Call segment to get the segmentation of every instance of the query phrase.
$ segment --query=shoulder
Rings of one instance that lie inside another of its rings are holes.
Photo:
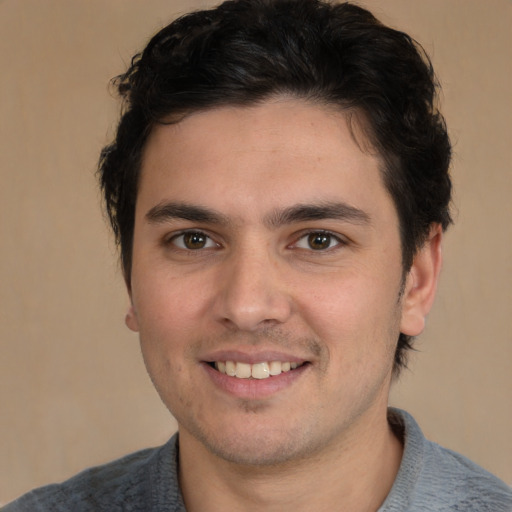
[[[452,506],[449,510],[488,512],[512,512],[512,489],[499,479],[462,455],[442,447],[435,443],[427,442],[422,484],[427,487],[431,481],[437,483],[434,487],[438,489],[444,500]]]
[[[33,490],[5,507],[1,512],[65,512],[106,511],[157,510],[159,507],[149,506],[155,495],[173,493],[173,482],[177,482],[176,473],[176,436],[162,447],[139,451],[104,465],[90,468],[62,483],[50,485]]]
[[[512,490],[502,481],[462,455],[447,449],[427,440],[412,417],[403,411],[392,410],[393,421],[402,428],[405,448],[402,463],[393,488],[381,511],[407,510],[412,512],[418,510],[480,512],[512,512]]]

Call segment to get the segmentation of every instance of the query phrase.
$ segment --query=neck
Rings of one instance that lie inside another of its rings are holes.
[[[355,425],[351,432],[345,432],[342,439],[337,439],[312,456],[277,466],[243,466],[226,461],[211,453],[186,431],[180,430],[180,482],[187,509],[191,512],[214,512],[226,510],[243,510],[249,512],[260,512],[262,507],[269,512],[288,510],[296,512],[317,511],[328,511],[375,512],[385,499],[391,488],[399,468],[403,449],[401,442],[396,438],[388,424],[385,411],[372,418],[361,418],[359,426]]]

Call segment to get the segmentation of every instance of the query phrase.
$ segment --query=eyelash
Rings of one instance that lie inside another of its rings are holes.
[[[313,230],[302,233],[300,237],[291,245],[300,249],[309,250],[316,253],[323,253],[328,252],[346,244],[347,242],[339,236],[329,231],[323,230]],[[315,249],[310,245],[311,237],[323,237],[328,238],[329,242],[329,246],[325,248],[321,248]],[[310,247],[298,247],[299,242],[306,239],[306,243]],[[335,242],[335,244],[331,246],[331,242]]]
[[[348,243],[338,235],[326,230],[312,230],[301,233],[299,237],[291,244],[286,247],[310,251],[314,253],[325,253],[336,249]],[[204,249],[212,249],[219,248],[222,246],[214,241],[212,237],[200,230],[188,230],[176,234],[164,241],[166,245],[174,245],[175,249],[191,252],[200,251]],[[187,236],[200,238],[205,240],[205,245],[201,247],[191,248],[186,246],[185,238]],[[316,248],[311,247],[312,237],[318,237],[326,239],[328,246],[324,248]],[[300,247],[299,243],[304,240],[308,247]],[[181,239],[181,244],[177,241]]]
[[[192,252],[197,251],[204,249],[210,249],[216,247],[220,247],[220,244],[216,243],[209,235],[201,231],[197,230],[188,230],[180,233],[176,234],[171,237],[166,241],[166,245],[168,244],[173,245],[177,248],[181,250],[188,251]],[[203,238],[206,240],[206,245],[213,244],[213,246],[207,247],[190,248],[185,246],[185,237],[188,236],[192,237],[195,236]],[[181,239],[182,243],[178,245],[177,241]]]

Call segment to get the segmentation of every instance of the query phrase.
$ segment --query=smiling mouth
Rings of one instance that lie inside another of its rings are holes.
[[[241,379],[265,379],[280,375],[286,372],[292,371],[302,366],[307,363],[288,362],[274,361],[251,364],[241,362],[229,361],[210,362],[209,365],[221,373],[233,377]]]

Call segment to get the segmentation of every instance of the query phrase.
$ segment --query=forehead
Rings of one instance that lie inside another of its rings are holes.
[[[355,123],[349,125],[346,114],[338,110],[293,99],[280,99],[249,107],[225,107],[192,114],[178,123],[156,126],[148,139],[143,156],[138,201],[149,209],[159,201],[176,200],[210,205],[223,210],[236,207],[252,211],[304,202],[344,200],[347,204],[374,202],[376,195],[384,199],[387,194],[382,182],[379,157],[370,151]]]

